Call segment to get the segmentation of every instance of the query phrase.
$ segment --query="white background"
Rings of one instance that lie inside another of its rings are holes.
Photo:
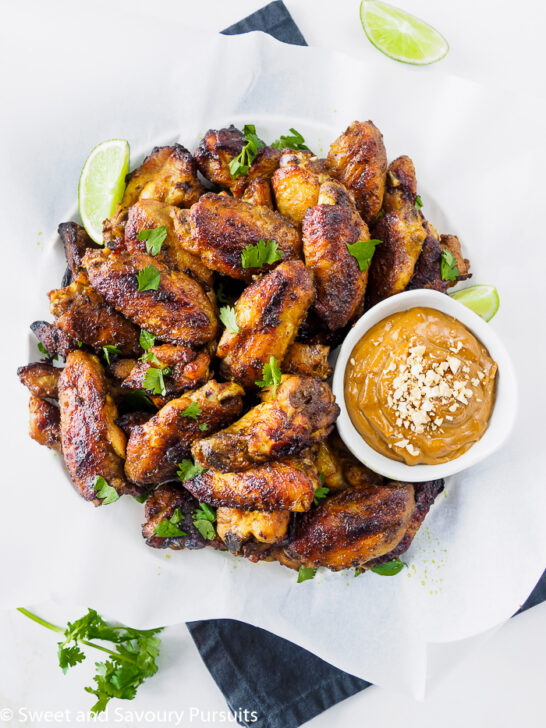
[[[335,707],[309,724],[315,726],[438,726],[525,726],[543,726],[541,708],[545,669],[546,634],[544,629],[546,604],[516,618],[495,633],[477,640],[476,650],[438,684],[431,686],[424,704],[373,687]],[[544,95],[543,24],[545,18],[541,3],[524,0],[516,5],[488,0],[459,0],[451,3],[428,0],[399,0],[399,4],[428,20],[445,34],[452,48],[447,58],[435,67],[414,69],[414,73],[455,74],[480,82],[505,87],[507,104],[511,102],[511,91]],[[26,706],[35,709],[87,709],[90,697],[81,690],[87,675],[83,666],[65,677],[55,665],[55,636],[14,613],[0,614],[0,704],[13,707]],[[166,631],[160,673],[139,692],[139,697],[131,703],[116,703],[124,709],[186,710],[193,706],[208,711],[226,711],[223,699],[200,659],[184,626]],[[395,63],[378,53],[367,41],[358,22],[358,2],[348,0],[287,0],[286,4],[310,45],[340,50],[376,66]],[[159,32],[170,15],[202,29],[218,31],[264,4],[248,0],[201,0],[109,3],[100,1],[92,3],[93,14],[104,13],[105,23],[111,5],[152,16],[149,32]],[[53,605],[45,612],[42,604],[39,611],[54,621],[63,622],[76,615]],[[2,25],[10,24],[10,5],[3,1]],[[51,3],[51,13],[63,12],[63,3]],[[207,720],[197,718],[182,725],[207,725]],[[526,129],[515,129],[512,145]],[[0,55],[5,73],[10,59]],[[47,64],[47,58],[35,58],[34,64]],[[76,32],[85,34],[85,21]],[[22,25],[12,31],[24,34]],[[25,3],[30,14],[34,3]]]

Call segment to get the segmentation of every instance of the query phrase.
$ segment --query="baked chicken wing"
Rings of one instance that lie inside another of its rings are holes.
[[[127,444],[125,470],[127,477],[133,482],[142,485],[164,482],[176,476],[178,462],[189,456],[191,444],[206,433],[220,429],[234,420],[242,410],[242,397],[245,393],[239,385],[232,383],[221,383],[211,380],[204,386],[169,402],[144,424],[133,428]],[[184,413],[189,407],[193,412],[193,416]]]
[[[308,344],[293,342],[288,349],[280,367],[284,373],[315,377],[324,380],[328,379],[332,373],[332,369],[329,364],[328,358],[331,347],[319,344]]]
[[[92,248],[96,249],[100,247],[89,236],[83,227],[74,222],[65,222],[58,225],[58,233],[63,245],[67,262],[68,269],[70,273],[70,279],[78,274],[81,269],[83,257],[88,248]]]
[[[135,362],[129,373],[121,383],[122,388],[135,389],[147,389],[145,380],[148,369],[153,368],[164,370],[169,369],[163,375],[166,395],[177,395],[186,390],[196,388],[204,384],[209,378],[210,354],[206,351],[197,351],[188,346],[175,346],[170,343],[151,347],[147,353],[150,360],[140,360]]]
[[[216,513],[216,520],[218,536],[232,553],[241,554],[251,560],[256,560],[256,556],[264,554],[261,548],[256,548],[257,543],[261,546],[279,545],[286,540],[291,518],[290,511],[284,510],[268,512],[245,510],[235,508],[219,507]]]
[[[58,381],[62,370],[48,363],[42,362],[36,362],[18,368],[17,373],[21,382],[30,392],[38,397],[56,399],[58,395]]]
[[[45,321],[35,321],[30,325],[31,330],[48,353],[48,357],[60,356],[65,359],[70,352],[79,348],[77,341],[58,328],[56,325]]]
[[[142,252],[114,251],[103,250],[99,251],[88,251],[83,261],[92,286],[114,307],[130,320],[168,343],[200,345],[209,341],[216,335],[218,323],[213,305],[198,282],[181,272],[171,270],[153,257]],[[138,274],[150,269],[151,265],[160,275],[157,289],[139,290]]]
[[[192,452],[196,460],[201,466],[213,468],[224,473],[243,470],[259,463],[296,454],[313,443],[325,438],[329,433],[339,413],[339,408],[329,386],[320,380],[308,377],[284,375],[275,397],[270,392],[271,399],[253,408],[239,420],[223,431],[194,443]]]
[[[40,444],[56,451],[62,453],[61,437],[60,416],[59,408],[54,404],[32,394],[29,400],[29,434],[31,438]]]
[[[280,363],[296,336],[298,329],[315,297],[315,292],[312,277],[302,262],[293,260],[284,262],[246,288],[235,305],[235,309],[238,328],[237,332],[224,331],[217,348],[217,355],[222,361],[220,369],[223,376],[236,381],[246,388],[255,387],[255,381],[261,379],[263,366],[273,355]]]

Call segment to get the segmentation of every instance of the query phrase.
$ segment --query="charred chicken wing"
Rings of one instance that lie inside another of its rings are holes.
[[[62,453],[61,437],[60,416],[59,408],[54,404],[32,394],[29,400],[29,434],[31,438],[40,444],[56,451]]]

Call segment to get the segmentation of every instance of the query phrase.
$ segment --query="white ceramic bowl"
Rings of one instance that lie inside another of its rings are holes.
[[[447,295],[432,290],[415,290],[397,294],[376,305],[361,317],[351,330],[341,346],[334,370],[333,391],[341,410],[337,423],[340,436],[353,454],[363,463],[374,471],[394,480],[409,482],[417,482],[445,477],[461,471],[481,461],[499,449],[507,438],[513,426],[517,408],[517,387],[514,369],[508,353],[495,331],[473,311]],[[369,329],[389,315],[410,309],[414,307],[430,307],[451,316],[463,323],[484,345],[498,365],[496,398],[488,427],[482,438],[462,455],[446,463],[435,465],[410,465],[387,458],[368,445],[356,429],[349,416],[344,397],[344,380],[347,363],[356,344]]]

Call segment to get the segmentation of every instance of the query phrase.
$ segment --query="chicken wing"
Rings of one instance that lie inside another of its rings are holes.
[[[382,135],[371,121],[363,122],[354,121],[346,130],[331,146],[327,158],[327,166],[331,174],[341,182],[354,194],[357,209],[365,222],[369,224],[375,219],[382,206],[387,168],[387,158]]]
[[[209,378],[210,354],[205,351],[196,351],[188,346],[176,346],[169,344],[165,344],[148,348],[148,354],[153,360],[138,361],[121,383],[122,388],[135,389],[146,389],[144,380],[147,372],[150,368],[164,369],[168,368],[169,372],[164,374],[164,382],[167,395],[177,395],[184,391],[198,387],[204,384]]]
[[[69,337],[99,351],[105,345],[115,345],[123,355],[132,355],[141,352],[138,328],[110,305],[90,284],[85,272],[81,271],[75,275],[71,284],[67,287],[49,291],[50,311],[56,318],[55,325]],[[104,250],[90,251],[100,256]]]
[[[225,473],[244,470],[258,463],[297,454],[312,443],[325,439],[340,411],[330,388],[325,382],[309,377],[284,375],[276,394],[272,399],[254,407],[239,420],[223,431],[194,443],[192,453],[199,464]]]
[[[198,282],[181,272],[172,271],[152,256],[140,252],[114,251],[88,251],[83,261],[92,286],[113,306],[130,320],[168,343],[200,345],[209,341],[216,335],[218,323],[213,305]],[[157,290],[152,289],[139,291],[138,274],[151,265],[161,275]]]
[[[97,476],[101,476],[120,494],[132,491],[123,474],[126,439],[122,430],[115,424],[118,414],[116,406],[109,392],[102,367],[97,356],[80,351],[74,351],[69,354],[58,383],[62,446],[65,462],[72,479],[81,496],[97,505],[102,505],[94,486]]]
[[[304,254],[306,265],[314,274],[317,292],[317,297],[314,308],[319,318],[329,330],[335,330],[343,327],[362,310],[368,275],[367,271],[361,271],[356,258],[351,255],[347,246],[361,240],[366,241],[370,239],[368,228],[356,211],[349,206],[324,204],[309,209],[304,216],[302,228]]]
[[[348,486],[375,485],[381,485],[386,483],[385,478],[367,467],[356,458],[349,450],[341,439],[337,431],[335,429],[326,441],[333,456],[341,468],[344,479]]]
[[[264,206],[272,210],[274,209],[272,196],[271,185],[268,179],[261,178],[257,178],[250,181],[245,190],[241,198],[244,201],[254,205]]]
[[[138,234],[143,230],[154,229],[162,226],[166,227],[166,237],[156,258],[167,265],[171,269],[183,272],[199,281],[207,290],[213,287],[213,274],[204,265],[199,257],[189,252],[183,242],[189,238],[190,234],[188,219],[188,211],[153,199],[144,199],[129,208],[124,241],[126,249],[132,252],[146,252],[146,241],[138,239]]]
[[[74,222],[65,222],[58,225],[58,234],[63,244],[69,272],[70,272],[70,279],[78,274],[81,269],[82,260],[87,248],[101,248],[89,236],[83,227]]]
[[[54,324],[44,321],[36,321],[31,324],[30,328],[38,340],[46,350],[50,357],[59,356],[66,359],[70,351],[79,349],[77,341],[62,331]]]
[[[415,506],[413,486],[407,483],[388,486],[360,486],[345,489],[321,502],[318,506],[302,517],[297,525],[295,538],[285,549],[288,555],[308,567],[324,566],[336,571],[352,567],[361,568],[369,561],[392,551],[402,540],[409,526]]]
[[[247,287],[235,305],[235,309],[238,328],[237,332],[224,331],[217,348],[217,356],[222,360],[220,371],[225,378],[235,380],[247,389],[255,386],[255,381],[261,379],[263,366],[273,355],[280,363],[296,336],[298,329],[315,297],[315,292],[312,277],[301,261],[286,261]]]
[[[298,224],[301,223],[307,209],[316,205],[318,200],[320,185],[319,176],[311,170],[305,167],[297,165],[279,167],[275,172],[272,179],[272,186],[278,211]]]
[[[324,380],[326,380],[332,375],[332,369],[329,364],[328,358],[331,347],[319,344],[306,344],[294,342],[289,347],[283,360],[281,366],[283,373],[314,377]]]
[[[62,453],[61,437],[60,416],[59,408],[55,405],[33,394],[29,398],[29,433],[30,437],[40,444],[56,451]]]
[[[290,511],[282,510],[269,512],[245,510],[234,508],[219,507],[216,513],[217,533],[230,552],[250,557],[253,561],[254,551],[254,544],[270,545],[283,543],[286,539],[291,519]]]
[[[191,253],[199,255],[207,267],[229,277],[250,281],[253,275],[272,267],[267,265],[260,269],[243,267],[241,255],[246,246],[257,244],[259,240],[276,240],[284,260],[299,258],[301,253],[301,243],[296,226],[288,219],[264,206],[258,206],[223,195],[209,193],[202,196],[190,211],[191,240],[186,242]]]
[[[242,412],[242,398],[244,391],[239,385],[232,383],[221,383],[211,380],[204,386],[169,402],[143,425],[133,428],[127,444],[125,470],[127,477],[133,482],[143,485],[167,481],[176,475],[178,463],[184,458],[189,457],[191,444],[206,433],[220,429],[234,420]],[[200,412],[193,417],[183,413],[190,407],[197,408]]]
[[[199,503],[178,483],[167,483],[158,487],[148,498],[145,505],[145,514],[146,522],[142,528],[142,534],[148,546],[155,548],[169,548],[173,550],[187,549],[200,549],[207,545],[216,545],[215,542],[206,541],[194,525],[192,516]],[[176,511],[180,519],[176,524],[182,535],[163,537],[154,533],[162,521],[172,519]],[[222,545],[218,541],[218,546]]]
[[[417,193],[417,183],[414,165],[411,159],[404,155],[397,158],[390,163],[387,172],[386,185],[383,203],[383,208],[384,212],[392,212],[400,209],[407,204],[414,206],[416,201]]]
[[[30,392],[38,397],[56,399],[58,395],[58,382],[60,374],[62,370],[48,363],[40,362],[36,362],[17,368],[17,374],[21,382]]]
[[[254,511],[283,511],[302,512],[308,510],[313,502],[314,492],[321,485],[313,464],[309,459],[299,458],[288,458],[256,466],[243,472],[233,472],[223,473],[210,469],[191,479],[184,482],[184,486],[199,500],[214,506],[222,506]]]

